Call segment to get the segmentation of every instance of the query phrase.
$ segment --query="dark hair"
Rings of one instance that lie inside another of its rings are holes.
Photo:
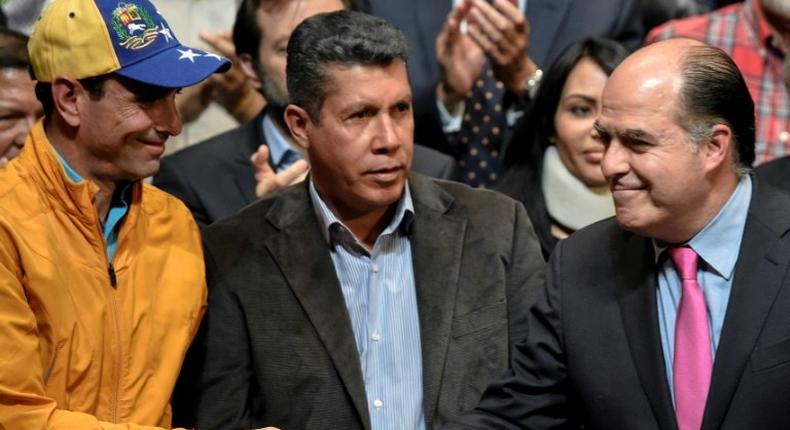
[[[28,36],[16,31],[6,28],[0,28],[0,68],[27,68],[30,64],[29,56],[27,50]]]
[[[398,59],[405,64],[407,59],[407,44],[404,34],[393,25],[382,19],[360,12],[342,10],[336,12],[319,14],[307,19],[297,26],[290,38],[287,49],[286,79],[290,103],[297,105],[306,110],[313,122],[320,123],[320,110],[327,93],[327,67],[332,64],[339,65],[365,65],[388,66]]]
[[[237,11],[232,32],[232,36],[237,55],[246,54],[250,56],[253,61],[253,65],[257,68],[260,62],[259,56],[259,49],[264,29],[260,28],[257,19],[257,12],[261,5],[269,3],[282,3],[295,0],[242,0],[242,1]],[[341,0],[346,8],[352,10],[357,10],[357,8],[355,0]]]
[[[0,8],[0,27],[6,27],[7,25],[7,20],[6,16],[1,7]]]
[[[51,83],[47,82],[37,82],[35,86],[35,93],[37,98],[41,104],[46,118],[50,118],[54,110],[54,104]],[[80,84],[87,89],[90,99],[95,101],[101,99],[104,94],[104,83],[113,74],[107,74],[99,76],[79,79]]]
[[[733,131],[733,157],[737,168],[750,168],[755,159],[755,117],[754,104],[745,82],[738,68],[727,54],[721,49],[705,45],[690,47],[683,58],[681,66],[682,86],[679,92],[679,108],[677,112],[677,120],[695,144],[699,144],[710,136],[711,127],[717,124],[726,124]]]
[[[528,164],[531,171],[540,172],[544,153],[556,133],[554,122],[555,115],[559,105],[561,94],[567,79],[574,67],[584,58],[592,59],[608,76],[629,54],[629,50],[614,40],[598,37],[590,37],[569,45],[559,56],[545,73],[530,109],[515,127],[513,134],[510,139],[505,157],[505,167],[509,168],[517,164]]]

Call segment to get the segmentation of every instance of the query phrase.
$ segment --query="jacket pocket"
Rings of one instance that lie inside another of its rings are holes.
[[[765,370],[790,362],[790,339],[786,339],[778,343],[758,349],[753,352],[750,359],[751,365],[751,370],[754,372]]]

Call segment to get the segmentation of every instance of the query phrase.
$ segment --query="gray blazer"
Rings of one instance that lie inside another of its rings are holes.
[[[204,239],[209,285],[209,306],[201,334],[192,351],[188,368],[196,369],[198,425],[200,429],[254,428],[269,425],[291,430],[311,428],[370,429],[370,422],[362,373],[350,321],[327,245],[321,234],[305,183],[296,185],[205,229]],[[508,368],[511,347],[526,335],[525,314],[532,296],[543,284],[544,266],[536,238],[522,205],[500,194],[412,174],[409,180],[415,211],[411,241],[422,345],[424,412],[429,429],[475,406],[487,383]]]

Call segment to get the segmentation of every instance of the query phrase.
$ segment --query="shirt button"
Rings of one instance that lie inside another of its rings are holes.
[[[371,269],[373,273],[377,273],[379,270],[379,266],[377,264],[373,263],[371,267]]]
[[[375,408],[381,408],[383,406],[383,402],[379,399],[375,399],[377,400],[374,400],[373,404]]]
[[[379,332],[374,332],[371,334],[371,338],[372,340],[377,342],[378,341],[381,339],[381,336]]]
[[[790,133],[786,131],[782,131],[779,136],[779,140],[783,143],[786,143],[789,139],[790,141]]]

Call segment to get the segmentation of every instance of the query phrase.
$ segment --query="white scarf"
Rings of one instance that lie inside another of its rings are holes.
[[[555,146],[551,145],[546,150],[544,154],[541,182],[547,210],[552,219],[561,225],[575,231],[595,222],[614,215],[614,208],[612,196],[607,185],[596,187],[589,187],[573,175],[563,163]]]

